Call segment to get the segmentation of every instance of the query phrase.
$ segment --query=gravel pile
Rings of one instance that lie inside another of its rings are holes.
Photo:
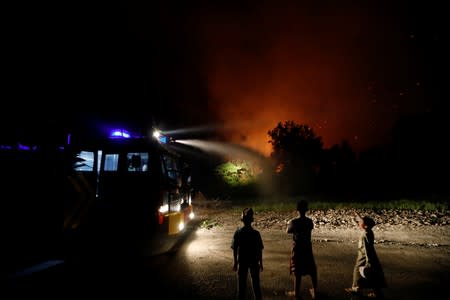
[[[359,234],[355,217],[357,213],[363,216],[371,216],[376,223],[374,230],[377,243],[399,243],[430,246],[450,246],[450,211],[435,211],[392,209],[373,210],[365,209],[328,209],[326,210],[309,210],[307,214],[315,223],[314,238],[319,241],[328,241],[332,240],[339,241],[347,240],[355,242]],[[232,230],[241,225],[240,218],[240,210],[232,206],[230,202],[214,200],[195,202],[197,214],[204,219],[203,228],[208,229],[216,227]],[[284,234],[288,221],[297,216],[297,212],[275,212],[255,210],[255,221],[253,225],[261,231],[278,231]]]
[[[450,225],[450,211],[445,211],[441,212],[433,211],[401,210],[380,210],[376,211],[370,210],[348,209],[329,209],[325,210],[310,210],[307,215],[312,218],[316,226],[331,228],[354,228],[356,223],[355,218],[356,212],[363,216],[369,216],[373,218],[376,223],[377,230],[387,229],[393,226],[403,226],[412,228],[416,227],[431,226],[446,226]],[[284,227],[289,220],[297,216],[295,212],[291,213],[279,213],[275,214],[270,212],[262,212],[258,214],[258,226],[265,228],[276,227],[280,226]]]

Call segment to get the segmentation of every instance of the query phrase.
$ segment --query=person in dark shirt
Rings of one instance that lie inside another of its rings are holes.
[[[244,226],[236,230],[233,236],[231,247],[233,250],[233,261],[234,259],[233,271],[237,271],[238,275],[238,299],[245,299],[246,297],[248,271],[250,270],[254,295],[256,300],[262,299],[262,296],[260,284],[260,271],[263,271],[263,264],[262,251],[264,248],[263,242],[259,231],[255,230],[252,226],[254,212],[253,212],[252,208],[245,208],[242,213],[242,217],[241,219],[244,224]]]
[[[299,215],[298,217],[291,220],[288,224],[286,232],[293,235],[293,243],[291,252],[290,267],[290,274],[294,274],[294,291],[288,292],[288,296],[292,296],[300,300],[300,289],[302,276],[309,275],[311,278],[313,288],[310,291],[312,298],[315,299],[317,292],[317,287],[318,285],[316,265],[312,249],[311,237],[311,233],[314,227],[313,220],[305,215],[308,210],[308,204],[306,200],[302,200],[297,203],[297,211]]]

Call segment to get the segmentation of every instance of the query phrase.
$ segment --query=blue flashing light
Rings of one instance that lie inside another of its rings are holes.
[[[110,138],[129,138],[131,137],[130,133],[126,130],[122,129],[115,129],[110,132]]]
[[[27,151],[30,150],[30,147],[25,145],[23,145],[19,143],[18,144],[18,148],[19,150],[23,150]]]
[[[12,150],[29,151],[36,151],[38,150],[38,146],[35,145],[29,146],[22,144],[19,142],[18,144],[17,142],[17,146],[5,145],[0,145],[0,150]]]

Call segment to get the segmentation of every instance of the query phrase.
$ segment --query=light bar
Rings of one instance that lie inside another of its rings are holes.
[[[129,138],[131,137],[130,133],[126,130],[122,129],[115,129],[111,131],[109,137],[112,138]]]

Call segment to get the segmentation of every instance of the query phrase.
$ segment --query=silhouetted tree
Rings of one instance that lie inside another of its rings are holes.
[[[392,154],[393,160],[392,172],[397,178],[397,188],[406,196],[413,194],[420,195],[441,194],[445,195],[449,193],[448,183],[450,177],[447,171],[450,166],[450,148],[448,144],[445,140],[449,135],[448,124],[447,118],[440,113],[435,112],[407,117],[398,120],[393,129],[392,144]]]
[[[279,122],[277,126],[273,129],[268,131],[270,138],[269,142],[272,146],[271,158],[275,160],[277,167],[276,171],[279,175],[282,185],[286,192],[293,194],[313,191],[315,187],[318,168],[323,147],[322,137],[317,137],[312,128],[304,124],[298,124],[293,121],[289,120],[283,123]]]
[[[356,188],[359,189],[360,196],[367,200],[379,200],[392,198],[393,194],[392,169],[392,161],[389,147],[384,145],[380,146],[372,147],[363,151],[359,154],[357,176],[355,183]]]
[[[330,149],[324,149],[320,167],[319,181],[321,189],[328,194],[338,195],[349,195],[349,193],[354,194],[356,186],[356,169],[357,161],[355,153],[348,142],[345,140],[339,144],[335,144]]]

